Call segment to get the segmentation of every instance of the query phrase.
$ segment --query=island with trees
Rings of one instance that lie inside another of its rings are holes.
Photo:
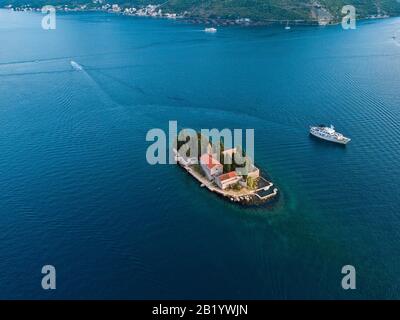
[[[225,148],[222,138],[218,143],[213,143],[199,133],[194,137],[189,137],[184,141],[177,139],[173,147],[176,162],[200,183],[201,187],[205,188],[213,192],[231,202],[248,206],[258,206],[277,198],[279,193],[278,190],[271,181],[261,175],[260,169],[256,167],[243,149],[238,146],[231,148]],[[196,148],[191,148],[190,144],[197,144]],[[194,155],[193,149],[197,149]]]

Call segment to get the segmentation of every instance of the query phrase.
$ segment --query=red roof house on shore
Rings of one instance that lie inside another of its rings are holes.
[[[209,180],[212,180],[223,173],[223,167],[221,163],[210,154],[206,153],[207,154],[203,154],[200,158],[200,164],[202,169],[206,175]]]
[[[235,171],[231,171],[231,172],[226,173],[219,176],[215,179],[216,182],[219,187],[223,190],[232,185],[237,183],[241,178],[242,177],[239,177]]]

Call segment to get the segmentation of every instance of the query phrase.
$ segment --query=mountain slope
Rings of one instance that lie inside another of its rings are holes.
[[[323,12],[325,12],[336,20],[339,20],[342,15],[341,10],[344,5],[349,4],[349,2],[344,0],[243,0],[140,0],[109,0],[108,3],[121,5],[122,7],[147,5],[150,4],[162,4],[163,11],[164,10],[180,13],[187,11],[190,16],[195,17],[211,18],[215,17],[226,18],[250,18],[254,20],[281,20],[290,19],[314,20],[318,17],[319,7],[320,5]],[[378,15],[376,14],[396,16],[400,15],[400,1],[396,0],[352,0],[351,4],[356,7],[358,16],[362,18],[371,15]],[[60,4],[84,4],[91,3],[92,0],[3,0],[5,6],[6,4],[18,5],[29,4],[36,6],[47,4],[59,5]]]

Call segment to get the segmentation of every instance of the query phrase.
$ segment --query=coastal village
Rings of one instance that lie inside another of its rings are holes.
[[[74,5],[56,5],[54,6],[57,11],[68,12],[80,12],[95,11],[111,13],[128,16],[145,17],[175,19],[184,19],[192,23],[200,23],[218,25],[241,25],[245,26],[254,23],[251,19],[247,18],[227,19],[207,19],[196,17],[197,18],[191,16],[190,12],[184,11],[179,13],[171,12],[164,9],[162,4],[149,4],[149,5],[133,7],[110,3],[108,3],[104,0],[92,0],[92,2],[88,4]],[[6,5],[5,8],[14,11],[21,11],[25,12],[36,11],[41,11],[41,7],[34,7],[30,5],[15,6],[11,5]]]
[[[178,15],[174,13],[163,12],[159,5],[149,5],[141,7],[124,7],[117,4],[108,3],[103,0],[93,0],[91,4],[73,5],[59,5],[53,6],[59,11],[69,12],[90,11],[100,11],[112,13],[116,13],[131,16],[156,17],[160,17],[174,19],[183,17],[185,13]],[[12,5],[8,5],[4,8],[16,11],[22,11],[26,12],[31,11],[41,11],[41,8],[36,8],[29,5],[26,5],[14,7]]]
[[[206,152],[202,153],[199,157],[186,156],[185,152],[181,152],[179,146],[173,149],[175,159],[180,166],[201,184],[200,186],[232,202],[245,205],[261,205],[277,197],[279,191],[272,182],[261,176],[260,169],[255,166],[248,157],[244,155],[244,165],[239,167],[235,163],[236,154],[240,152],[237,148],[232,148],[225,150],[221,149],[220,160],[210,144]],[[229,159],[233,161],[227,161]]]

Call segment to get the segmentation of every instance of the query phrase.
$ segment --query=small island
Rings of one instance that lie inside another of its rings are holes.
[[[174,145],[173,150],[176,162],[187,172],[199,182],[201,187],[205,188],[231,202],[248,206],[258,206],[269,202],[278,197],[278,190],[273,183],[261,175],[260,169],[255,166],[243,150],[239,147],[225,149],[223,142],[221,140],[218,146],[212,144],[208,141],[206,142],[207,148],[200,147],[205,138],[198,132],[197,137],[193,137],[199,147],[198,156],[191,156],[186,148],[182,148],[185,143],[178,140]],[[237,159],[241,159],[240,164],[237,164]]]

